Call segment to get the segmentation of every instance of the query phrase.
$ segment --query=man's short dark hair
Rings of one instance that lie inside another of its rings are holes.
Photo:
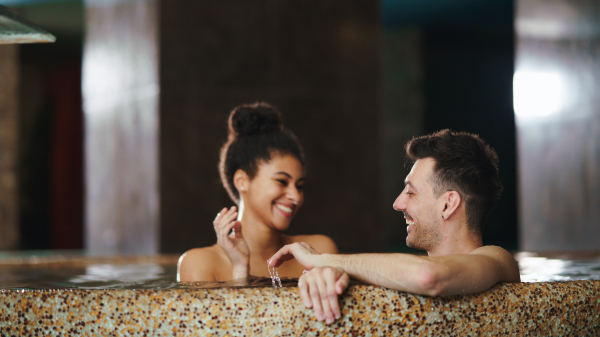
[[[408,158],[414,163],[417,159],[432,158],[435,162],[431,179],[436,197],[447,191],[458,191],[465,205],[467,224],[473,234],[481,234],[484,222],[502,193],[502,187],[498,173],[498,157],[495,151],[480,138],[476,135],[464,132],[456,132],[446,129],[432,134],[414,138],[407,143],[405,147]]]

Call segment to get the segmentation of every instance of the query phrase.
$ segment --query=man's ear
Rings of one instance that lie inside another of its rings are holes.
[[[444,194],[444,208],[442,211],[442,218],[446,219],[450,218],[459,208],[462,202],[462,199],[460,195],[457,191],[449,191]]]
[[[247,190],[250,180],[248,174],[244,171],[240,169],[238,169],[234,174],[233,178],[233,182],[235,187],[241,195],[242,192]]]

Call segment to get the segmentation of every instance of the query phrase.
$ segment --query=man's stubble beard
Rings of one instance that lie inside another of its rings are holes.
[[[408,247],[416,249],[428,251],[432,251],[436,249],[441,243],[442,239],[441,237],[440,224],[436,223],[434,219],[427,219],[427,221],[434,222],[434,225],[425,227],[418,225],[415,221],[411,236],[407,236],[406,243]]]

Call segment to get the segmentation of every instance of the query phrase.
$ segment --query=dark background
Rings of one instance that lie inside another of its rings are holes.
[[[514,6],[512,1],[430,1],[385,0],[375,6],[369,1],[337,8],[334,2],[321,4],[317,16],[310,4],[280,9],[277,13],[264,12],[264,19],[245,23],[271,35],[263,44],[240,46],[230,42],[228,50],[212,49],[224,53],[221,69],[197,63],[203,57],[210,57],[191,47],[186,48],[186,38],[211,31],[215,24],[222,35],[235,34],[248,28],[239,23],[253,7],[231,13],[229,18],[220,22],[200,19],[192,13],[210,12],[217,16],[216,9],[183,1],[160,5],[163,27],[161,34],[161,105],[170,108],[169,114],[161,114],[161,233],[161,251],[176,254],[203,243],[204,229],[194,232],[172,229],[192,215],[200,224],[210,219],[209,211],[231,204],[219,183],[216,167],[218,149],[226,137],[225,123],[228,112],[237,104],[258,100],[269,100],[282,110],[286,123],[302,141],[310,163],[305,205],[292,226],[290,234],[320,232],[331,236],[345,252],[370,251],[406,251],[404,218],[391,209],[393,191],[400,192],[405,174],[403,143],[411,137],[447,128],[478,134],[498,151],[504,193],[484,228],[484,244],[495,244],[517,250],[516,138],[512,99],[512,78],[514,70]],[[85,8],[81,1],[17,1],[7,5],[57,36],[55,45],[20,45],[22,126],[20,145],[20,207],[21,249],[82,249],[84,240],[83,118],[81,108],[80,73],[84,42]],[[418,107],[414,111],[422,122],[391,142],[383,136],[388,119],[404,119],[402,103],[387,104],[384,92],[392,81],[395,67],[417,68]],[[384,37],[407,32],[414,37],[414,43],[400,44],[402,50],[419,56],[412,61],[398,65],[382,56],[390,40]],[[176,146],[198,132],[193,127],[208,123],[220,137],[200,136],[202,147],[181,148]],[[359,30],[358,37],[366,50],[352,50],[352,43],[344,42],[344,32],[336,33],[339,26]],[[386,141],[395,152],[395,164],[385,163],[379,144]],[[199,189],[187,178],[194,174],[204,175],[209,185]],[[230,62],[240,69],[229,69],[227,57],[248,57],[256,62]],[[394,180],[387,180],[380,167],[397,173]],[[179,113],[187,125],[169,122]],[[206,213],[195,214],[199,204],[206,204]],[[345,83],[359,83],[366,78],[364,86],[347,87]],[[272,45],[278,45],[277,53],[268,52]],[[321,224],[322,214],[327,214],[328,223]],[[360,223],[349,231],[347,223]],[[190,235],[201,239],[184,242]],[[178,104],[186,107],[179,112],[174,108]],[[303,21],[312,15],[315,22]],[[302,68],[303,64],[319,65]]]

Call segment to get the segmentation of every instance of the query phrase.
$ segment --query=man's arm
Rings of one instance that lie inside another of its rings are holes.
[[[284,247],[269,260],[270,266],[278,266],[285,261],[294,258],[308,270],[318,267],[329,267],[340,268],[353,278],[367,283],[412,293],[432,296],[462,294],[478,292],[489,288],[499,282],[520,282],[518,266],[513,257],[505,250],[499,247],[491,246],[480,247],[468,254],[456,254],[437,257],[418,256],[409,254],[358,254],[348,255],[320,254],[305,243],[295,243]]]
[[[422,295],[437,296],[473,293],[485,290],[500,282],[520,282],[518,266],[513,257],[505,250],[499,247],[487,246],[479,248],[468,254],[458,254],[435,257],[419,256],[408,254],[367,254],[345,255],[321,255],[322,259],[317,263],[321,266],[339,267],[353,278],[366,283],[378,285],[388,288]]]
[[[489,288],[498,282],[520,282],[520,277],[517,263],[507,251],[499,247],[488,246],[478,248],[468,254],[460,254],[437,257],[418,256],[407,254],[369,254],[339,255],[319,254],[306,243],[297,243],[285,246],[272,257],[268,262],[271,267],[277,267],[285,261],[294,258],[310,272],[300,277],[299,284],[302,300],[307,307],[313,308],[319,321],[325,320],[329,324],[341,316],[336,297],[348,286],[348,275],[360,281],[402,291],[432,296],[475,293]]]

